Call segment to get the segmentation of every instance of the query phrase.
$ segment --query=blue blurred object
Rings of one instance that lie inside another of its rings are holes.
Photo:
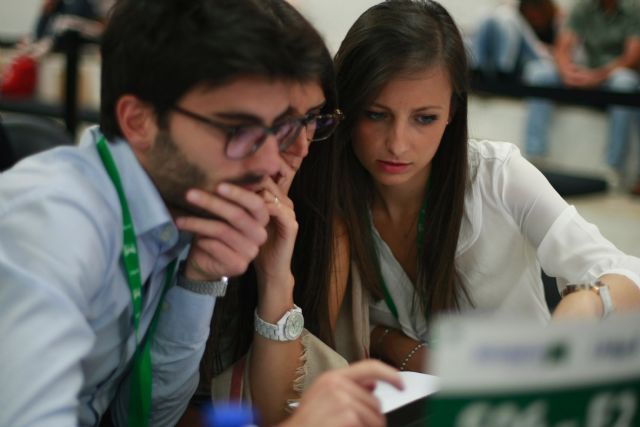
[[[248,427],[257,425],[257,419],[256,415],[251,407],[243,405],[239,403],[231,403],[210,405],[203,409],[204,419],[204,425],[208,427]]]

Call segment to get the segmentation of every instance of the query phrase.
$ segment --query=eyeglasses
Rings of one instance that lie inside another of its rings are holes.
[[[328,139],[337,127],[339,123],[344,117],[343,113],[337,108],[333,113],[327,114],[308,114],[300,120],[305,128],[308,141],[320,141]]]
[[[225,144],[225,155],[231,159],[242,159],[250,156],[256,152],[263,144],[269,135],[273,135],[276,139],[278,143],[278,147],[280,152],[285,150],[294,143],[305,123],[299,118],[287,118],[274,124],[270,127],[256,124],[246,125],[228,125],[215,120],[190,111],[178,106],[172,106],[172,110],[185,116],[204,124],[208,125],[221,131],[225,134],[226,139]]]

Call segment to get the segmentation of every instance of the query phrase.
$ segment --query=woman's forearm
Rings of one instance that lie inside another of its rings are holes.
[[[287,414],[285,410],[287,400],[299,398],[293,387],[299,369],[302,364],[301,358],[303,350],[300,337],[296,340],[282,342],[266,338],[254,331],[253,345],[249,365],[252,399],[264,425],[272,425],[283,420]],[[293,307],[293,278],[291,277],[291,291],[278,295],[274,292],[266,292],[261,295],[257,310],[258,316],[267,323],[275,324],[289,310]],[[264,287],[269,290],[269,283]]]
[[[371,337],[371,346],[370,351],[372,355],[402,370],[418,372],[427,372],[428,368],[426,362],[428,351],[426,344],[415,340],[409,337],[399,330],[382,326],[377,326],[372,330]]]
[[[605,309],[602,297],[598,293],[591,290],[581,290],[564,296],[554,311],[553,318],[585,317],[602,317]],[[640,310],[640,288],[632,281],[624,276],[616,274],[610,274],[599,277],[599,281],[607,285],[614,312]]]

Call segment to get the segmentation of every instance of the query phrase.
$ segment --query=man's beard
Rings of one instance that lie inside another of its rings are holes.
[[[212,193],[213,188],[207,188],[207,174],[198,166],[190,162],[177,146],[168,131],[160,130],[156,139],[155,144],[148,163],[148,172],[168,208],[172,213],[181,215],[185,214],[210,219],[220,219],[217,216],[186,201],[186,192],[193,188]],[[246,174],[239,177],[226,179],[225,182],[241,186],[256,184],[262,181],[263,177],[255,174]]]

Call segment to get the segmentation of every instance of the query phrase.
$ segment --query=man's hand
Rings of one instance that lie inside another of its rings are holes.
[[[267,239],[266,227],[269,220],[269,214],[263,198],[253,191],[232,184],[222,183],[218,187],[215,195],[196,189],[189,190],[186,196],[188,202],[213,215],[215,219],[190,216],[177,218],[176,223],[179,229],[193,233],[194,237],[186,265],[185,276],[194,280],[217,280],[224,276],[236,276],[245,272],[248,266],[258,254],[259,248]]]
[[[388,382],[400,390],[404,387],[396,370],[381,362],[373,360],[366,360],[354,364],[348,367],[327,372],[320,376],[303,395],[300,405],[293,414],[281,427],[296,426],[330,426],[334,427],[382,426],[386,425],[386,420],[380,409],[380,401],[372,394],[376,381],[380,380]]]

